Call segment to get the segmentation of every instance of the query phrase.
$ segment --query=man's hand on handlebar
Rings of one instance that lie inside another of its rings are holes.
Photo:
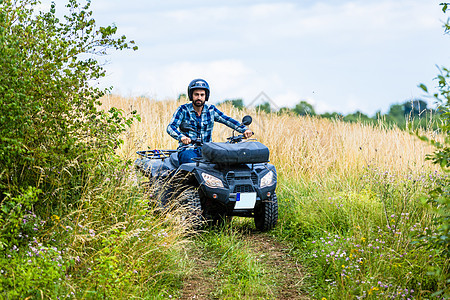
[[[186,136],[182,136],[184,137],[180,137],[182,138],[180,139],[183,144],[188,145],[192,142],[190,138]]]
[[[253,134],[254,133],[250,130],[246,130],[243,134],[246,139],[251,137]]]

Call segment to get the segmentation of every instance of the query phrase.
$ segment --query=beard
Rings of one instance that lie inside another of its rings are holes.
[[[193,101],[193,105],[197,107],[201,107],[204,106],[204,102],[199,100],[195,100],[197,101]]]

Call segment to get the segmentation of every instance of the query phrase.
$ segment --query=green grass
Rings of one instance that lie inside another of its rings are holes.
[[[71,208],[56,207],[40,214],[41,218],[31,210],[18,219],[23,226],[17,226],[19,232],[15,233],[16,243],[6,244],[0,254],[0,298],[11,299],[21,298],[40,299],[72,298],[77,299],[126,299],[131,298],[154,299],[166,299],[170,296],[177,296],[181,288],[184,275],[184,250],[181,244],[187,232],[172,216],[161,214],[150,203],[144,189],[128,179],[134,173],[126,166],[110,170],[104,169],[104,175],[108,180],[93,180],[91,184],[85,188],[80,200]],[[20,203],[14,205],[20,208]]]
[[[0,296],[6,298],[53,299],[57,297],[63,298],[88,299],[115,298],[165,299],[180,297],[191,263],[184,244],[189,239],[213,265],[202,275],[214,281],[209,297],[223,299],[276,299],[279,288],[273,270],[276,266],[266,265],[247,237],[255,233],[252,219],[236,218],[230,225],[208,229],[198,235],[189,235],[189,231],[172,212],[165,214],[152,205],[152,201],[143,188],[128,178],[131,174],[127,166],[103,174],[110,180],[96,180],[84,189],[80,201],[70,209],[57,207],[38,217],[33,211],[22,210],[22,216],[15,219],[15,244],[2,244],[1,258]],[[370,167],[346,182],[334,179],[310,181],[289,181],[281,177],[277,191],[280,208],[279,223],[272,233],[293,248],[296,255],[307,269],[307,289],[312,299],[409,299],[442,298],[447,289],[449,259],[437,248],[429,247],[424,237],[434,235],[433,215],[421,203],[421,199],[433,188],[442,183],[442,175],[436,173],[401,176]],[[23,195],[29,202],[34,197]]]
[[[431,188],[441,183],[442,176],[436,173],[428,174],[415,174],[404,177],[380,170],[369,168],[362,171],[358,180],[347,183],[329,181],[320,185],[313,182],[302,183],[285,181],[280,182],[278,192],[280,203],[280,224],[275,230],[281,238],[293,244],[311,274],[308,288],[313,298],[340,299],[366,298],[371,299],[410,299],[431,298],[435,292],[449,290],[446,282],[448,278],[449,258],[442,255],[442,249],[431,249],[422,237],[434,234],[432,216],[420,201]]]
[[[193,266],[184,244],[188,242],[201,249],[206,258],[214,261],[214,266],[203,276],[216,278],[210,296],[221,299],[274,299],[272,272],[258,260],[258,255],[246,240],[245,232],[254,227],[252,220],[238,221],[223,227],[210,228],[199,234],[192,235],[182,218],[177,217],[176,211],[161,212],[143,186],[137,185],[129,177],[134,173],[127,166],[110,170],[105,169],[102,175],[109,180],[94,179],[89,186],[84,188],[80,201],[73,208],[47,207],[41,219],[31,211],[16,220],[19,228],[16,237],[21,243],[6,245],[1,257],[0,298],[61,299],[160,299],[179,298],[182,294],[184,281],[189,275],[188,269]]]
[[[262,263],[258,261],[258,253],[253,250],[239,229],[240,223],[236,229],[233,225],[209,230],[204,233],[195,241],[199,246],[204,248],[208,254],[215,262],[216,275],[217,281],[214,289],[211,294],[212,297],[222,299],[274,299],[274,293],[270,284],[272,280],[271,276]]]

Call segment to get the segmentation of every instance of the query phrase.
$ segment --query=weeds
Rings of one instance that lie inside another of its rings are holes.
[[[282,188],[281,194],[285,200],[281,204],[281,210],[287,217],[279,229],[280,233],[296,243],[304,261],[315,275],[311,277],[310,288],[315,297],[331,299],[407,299],[428,298],[436,291],[446,288],[446,275],[433,273],[437,269],[444,268],[443,274],[448,272],[449,260],[440,249],[430,248],[423,235],[432,236],[436,234],[430,213],[421,204],[420,199],[432,188],[440,184],[446,177],[436,172],[429,173],[421,172],[400,176],[375,168],[369,167],[362,170],[360,182],[350,189],[341,190],[339,185],[331,186],[327,189],[329,196],[318,193],[301,193],[296,197],[295,188],[288,184]]]
[[[127,162],[115,162],[109,165],[102,164],[103,181],[96,177],[96,168],[92,170],[92,179],[84,189],[76,207],[67,213],[57,214],[62,209],[56,209],[45,219],[39,218],[31,209],[25,200],[12,199],[8,203],[15,203],[9,214],[9,219],[15,230],[14,235],[16,243],[4,243],[4,249],[1,253],[0,295],[5,298],[15,298],[25,296],[50,298],[89,299],[108,298],[121,299],[137,296],[144,298],[166,298],[170,295],[176,296],[180,288],[183,275],[183,251],[181,244],[187,230],[171,216],[158,213],[156,208],[150,205],[144,189],[132,180],[134,172]],[[15,219],[10,217],[18,211],[23,212]],[[23,199],[34,198],[25,193]]]
[[[212,292],[212,296],[222,299],[271,299],[275,297],[270,285],[271,278],[257,258],[259,254],[252,250],[247,244],[238,229],[229,226],[221,229],[216,229],[203,233],[196,242],[201,243],[206,250],[213,255],[213,259],[217,261],[216,266],[217,278],[216,289]]]

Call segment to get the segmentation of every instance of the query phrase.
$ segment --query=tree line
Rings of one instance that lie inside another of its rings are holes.
[[[337,112],[328,112],[321,114],[317,114],[313,106],[306,101],[301,101],[292,108],[287,107],[283,107],[277,110],[272,107],[269,102],[265,102],[256,106],[256,110],[267,113],[290,114],[300,116],[315,116],[330,119],[337,119],[346,122],[361,122],[373,124],[377,124],[381,122],[391,126],[394,125],[401,129],[406,129],[409,123],[415,128],[419,127],[437,129],[441,114],[440,110],[428,107],[427,102],[421,99],[413,99],[391,105],[387,113],[383,114],[381,111],[377,111],[372,117],[359,111],[345,115]],[[224,104],[228,103],[239,109],[243,109],[245,107],[243,99],[227,99],[218,104]]]

